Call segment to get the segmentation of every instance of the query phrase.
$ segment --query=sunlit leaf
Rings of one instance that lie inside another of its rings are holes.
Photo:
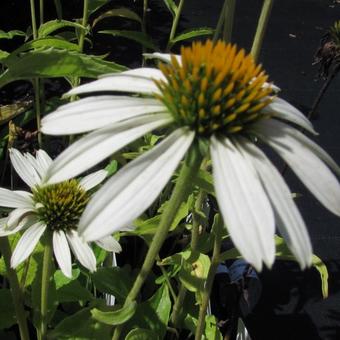
[[[217,325],[217,321],[215,316],[213,315],[206,315],[205,320],[205,335],[207,340],[223,340],[222,334],[221,333]]]
[[[41,38],[45,37],[58,30],[64,28],[72,28],[82,30],[86,32],[87,30],[85,27],[78,23],[70,21],[64,20],[53,20],[45,23],[40,26],[38,30],[38,37]]]
[[[114,9],[112,9],[102,14],[94,20],[92,26],[94,27],[97,23],[106,18],[111,17],[120,17],[129,19],[142,23],[142,20],[139,15],[136,14],[136,13],[129,9],[124,7],[120,8]]]
[[[5,58],[9,56],[9,53],[5,51],[1,50],[0,51],[0,60]]]
[[[18,30],[12,30],[8,32],[6,32],[2,30],[0,30],[0,39],[11,39],[17,36],[26,36],[26,33],[22,31]]]
[[[151,38],[147,35],[141,32],[136,31],[118,30],[104,30],[98,32],[101,33],[111,35],[117,37],[123,37],[134,41],[144,46],[145,47],[155,51],[158,50]]]

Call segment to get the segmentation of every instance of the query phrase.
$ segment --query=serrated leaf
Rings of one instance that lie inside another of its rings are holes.
[[[2,30],[0,30],[0,39],[11,39],[17,36],[26,36],[26,33],[22,31],[18,30],[12,30],[8,32],[6,32]]]
[[[214,32],[214,30],[210,28],[205,27],[203,28],[197,28],[186,31],[178,35],[170,41],[169,45],[172,46],[176,43],[182,41],[189,39],[195,38],[196,37],[208,35],[212,35]]]
[[[175,17],[178,11],[178,7],[177,6],[173,0],[163,0],[166,6],[173,16],[174,17]]]
[[[102,14],[93,21],[92,27],[93,27],[100,21],[106,18],[111,17],[120,17],[125,18],[139,22],[141,24],[142,24],[142,20],[139,15],[136,14],[136,13],[129,9],[124,7],[120,7],[122,8],[112,9]]]
[[[132,278],[131,278],[127,269],[123,267],[113,267],[111,268],[100,268],[95,272],[91,274],[92,280],[98,290],[102,292],[114,295],[118,299],[116,300],[124,301],[132,286],[133,282]]]
[[[91,307],[87,307],[89,308],[84,308],[78,312],[70,316],[63,319],[48,335],[48,339],[63,340],[99,340],[107,340],[111,339],[111,327],[99,322],[93,318],[90,311]]]
[[[29,79],[36,77],[46,78],[61,77],[80,77],[97,78],[99,75],[126,70],[124,66],[111,62],[105,61],[98,57],[79,53],[74,51],[62,50],[51,48],[46,50],[32,51],[26,53],[8,64],[7,58],[5,61],[8,67],[8,69],[0,75],[0,88],[9,83],[16,80]]]
[[[96,308],[92,309],[91,312],[93,318],[105,324],[110,325],[118,325],[122,324],[126,322],[133,316],[135,312],[137,307],[137,303],[134,301],[127,306],[113,311],[102,311]]]
[[[155,340],[159,339],[159,337],[156,333],[151,331],[151,330],[139,328],[137,328],[132,330],[126,335],[125,340],[148,340],[152,339]]]
[[[142,32],[135,31],[121,30],[102,30],[104,31],[99,31],[99,33],[111,35],[117,37],[123,37],[134,41],[144,46],[145,47],[155,51],[158,50],[151,38],[147,35]]]
[[[53,20],[51,21],[46,22],[39,27],[38,32],[38,37],[41,38],[45,37],[58,30],[63,28],[70,27],[81,30],[87,32],[87,28],[78,23],[70,21],[64,20]]]

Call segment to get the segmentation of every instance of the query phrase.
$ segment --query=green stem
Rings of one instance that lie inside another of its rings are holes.
[[[10,245],[7,237],[0,237],[0,243],[1,251],[3,256],[6,267],[6,271],[7,275],[10,285],[10,289],[15,310],[16,317],[19,328],[20,336],[21,340],[29,340],[29,335],[26,317],[26,314],[24,308],[24,302],[23,293],[20,287],[17,275],[15,270],[11,267],[10,263],[10,259],[12,255]]]
[[[198,322],[195,335],[195,340],[201,340],[204,329],[205,323],[205,319],[207,308],[209,303],[210,295],[214,279],[215,274],[220,260],[220,250],[222,238],[221,237],[222,220],[220,217],[215,231],[214,247],[213,250],[213,254],[209,271],[204,289],[202,298],[202,302],[200,306]]]
[[[179,320],[180,313],[182,309],[184,300],[186,296],[187,290],[183,284],[181,283],[178,294],[173,307],[173,311],[171,317],[171,321],[174,328],[177,328]]]
[[[198,170],[202,160],[202,158],[197,147],[192,147],[189,152],[181,168],[180,173],[170,199],[162,215],[159,225],[148,250],[142,267],[124,303],[124,307],[128,306],[133,301],[136,299],[147,277],[153,266],[155,260],[163,243],[167,237],[169,229],[175,217],[182,202],[186,199],[192,188],[193,179]],[[113,340],[118,340],[124,325],[118,325],[113,335]]]
[[[184,0],[180,0],[175,17],[173,21],[169,37],[168,44],[166,50],[167,51],[169,51],[172,44],[172,40],[174,39],[179,21],[184,4]]]
[[[44,22],[44,0],[39,0],[39,10],[40,24],[41,26]]]
[[[171,295],[174,301],[175,299],[176,301],[176,294],[174,290],[170,281],[170,280],[169,276],[167,272],[162,265],[159,265],[159,267],[165,280],[167,284]],[[157,255],[156,260],[160,262],[161,260],[159,256],[160,255]]]
[[[224,15],[225,15],[224,25],[223,34],[223,40],[227,43],[231,42],[233,25],[234,19],[235,8],[236,0],[230,0],[225,2],[227,3],[226,7]]]
[[[89,0],[84,0],[83,7],[83,8],[82,26],[85,27],[86,27],[88,23],[89,12],[88,8],[89,2]],[[81,30],[79,38],[79,42],[78,45],[81,53],[83,51],[85,38],[85,31],[83,30]]]
[[[38,142],[40,149],[42,146],[42,136],[40,131],[41,123],[41,109],[40,92],[41,88],[39,79],[38,78],[34,78],[33,80],[33,84],[35,99],[34,103],[36,118],[36,122],[38,133]]]
[[[220,14],[217,24],[214,34],[213,38],[213,42],[217,42],[217,41],[222,30],[223,24],[225,20],[225,13],[227,5],[228,0],[225,0],[222,8]]]
[[[46,233],[46,237],[45,241],[42,272],[41,293],[41,317],[40,332],[41,340],[47,339],[47,333],[48,311],[48,293],[50,285],[50,280],[52,273],[52,262],[53,254],[52,237],[52,233]]]
[[[251,51],[251,54],[255,60],[256,61],[258,61],[259,54],[261,49],[264,37],[271,11],[274,1],[275,0],[264,0],[262,9],[258,23]]]
[[[143,14],[141,27],[142,31],[142,33],[146,35],[146,22],[147,14],[148,4],[148,0],[144,0],[143,3]],[[145,60],[144,55],[142,58],[142,67],[146,66],[145,65]],[[143,54],[146,53],[147,50],[143,44],[142,52]]]
[[[32,28],[33,38],[34,40],[38,38],[37,27],[36,21],[35,8],[35,4],[34,0],[30,0],[31,19],[32,24]]]

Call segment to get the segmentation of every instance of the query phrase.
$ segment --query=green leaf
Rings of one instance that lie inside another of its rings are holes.
[[[154,340],[159,339],[159,337],[156,333],[151,331],[151,330],[139,328],[137,328],[132,330],[126,335],[125,340],[148,340],[152,339]]]
[[[26,36],[26,33],[22,31],[18,30],[14,30],[7,32],[0,30],[0,39],[11,39],[17,36]]]
[[[222,335],[217,325],[217,321],[215,316],[213,315],[206,315],[205,320],[205,335],[207,340],[223,340],[223,339]]]
[[[54,339],[59,340],[107,340],[111,339],[111,327],[99,322],[92,317],[91,312],[91,307],[87,307],[89,308],[84,308],[78,312],[64,319],[49,333],[48,337],[50,340]]]
[[[103,6],[110,1],[108,0],[90,0],[88,4],[88,11],[89,15],[90,15]]]
[[[106,18],[111,17],[120,17],[130,19],[138,22],[141,24],[142,24],[142,20],[139,15],[127,8],[123,7],[115,9],[112,9],[102,14],[93,21],[92,27],[93,27],[100,21]]]
[[[178,7],[177,6],[173,0],[163,0],[168,9],[171,13],[173,16],[174,17],[175,17],[178,11]]]
[[[28,79],[36,77],[46,78],[61,77],[81,77],[96,78],[100,75],[113,72],[117,72],[127,69],[123,66],[112,62],[105,61],[98,57],[79,53],[74,51],[61,50],[52,48],[46,50],[32,51],[26,53],[8,64],[7,58],[5,61],[8,67],[8,69],[0,75],[0,88],[5,85],[15,80]]]
[[[16,320],[14,307],[10,290],[2,288],[0,291],[0,329],[8,328],[15,324],[16,324]]]
[[[7,51],[0,50],[0,60],[5,58],[9,56],[10,53],[6,52]]]
[[[119,30],[102,30],[104,31],[99,31],[99,33],[111,35],[117,37],[117,36],[126,38],[134,41],[144,46],[145,47],[155,51],[158,50],[151,38],[147,35],[142,32],[135,31]]]
[[[105,169],[108,173],[107,177],[111,176],[112,175],[117,171],[118,167],[118,162],[116,160],[112,160],[105,168]]]
[[[206,192],[212,195],[215,195],[214,189],[213,178],[211,174],[207,171],[203,170],[199,170],[199,172],[195,179],[195,185],[199,186],[202,189]]]
[[[102,311],[96,308],[92,309],[91,312],[93,318],[105,324],[110,325],[118,325],[122,324],[126,322],[133,316],[135,312],[137,307],[137,303],[134,301],[127,306],[113,311]]]
[[[126,329],[130,329],[139,328],[146,329],[154,331],[157,335],[159,339],[163,339],[165,335],[168,322],[170,315],[171,306],[171,302],[169,294],[169,290],[167,285],[163,284],[150,299],[138,305],[135,313],[133,317],[128,321],[126,325]]]
[[[83,26],[81,24],[65,20],[53,20],[45,23],[40,26],[38,30],[38,37],[41,38],[45,37],[58,30],[62,28],[71,27],[77,29],[83,30],[83,31],[87,32],[87,29]]]
[[[183,32],[170,41],[170,46],[172,46],[176,43],[182,41],[193,38],[206,35],[212,35],[214,32],[214,30],[210,28],[206,27],[202,27],[204,28],[197,28],[193,29]]]
[[[127,269],[123,267],[113,267],[111,268],[100,268],[95,272],[91,274],[92,280],[98,290],[102,292],[114,295],[118,299],[116,300],[124,301],[132,286],[133,282]]]

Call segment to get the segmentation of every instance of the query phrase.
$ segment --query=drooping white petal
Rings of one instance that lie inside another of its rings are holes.
[[[44,150],[40,149],[36,152],[36,158],[37,168],[36,168],[39,173],[41,177],[41,178],[45,177],[47,170],[51,164],[52,163],[52,159],[50,157]]]
[[[184,128],[176,130],[163,141],[151,150],[131,162],[110,179],[92,198],[84,212],[79,223],[79,231],[87,241],[92,241],[97,240],[117,230],[130,224],[130,222],[142,214],[156,198],[169,180],[174,171],[193,141],[194,133]]]
[[[72,278],[72,263],[70,250],[67,239],[64,232],[60,230],[58,231],[54,231],[53,234],[53,250],[58,264],[61,270],[66,277]]]
[[[18,242],[14,251],[11,258],[11,267],[14,268],[18,266],[22,262],[31,254],[38,242],[41,236],[46,229],[46,225],[42,224],[38,222],[26,230]]]
[[[24,229],[28,228],[37,222],[36,216],[32,215],[28,215],[30,216],[26,216],[20,220],[17,224],[8,225],[8,217],[1,219],[0,226],[1,224],[0,231],[0,237],[11,235]]]
[[[305,185],[324,206],[336,215],[340,216],[340,184],[328,167],[320,160],[319,155],[314,153],[315,149],[309,149],[310,143],[307,146],[305,139],[301,139],[293,128],[283,123],[274,120],[270,121],[264,121],[258,124],[256,128],[259,137],[265,142],[269,144],[287,163],[290,167]]]
[[[69,231],[66,235],[72,250],[74,254],[80,263],[85,267],[92,272],[97,270],[96,269],[96,259],[94,254],[92,250],[87,243],[81,240],[76,231]]]
[[[112,126],[95,131],[87,135],[74,143],[70,146],[55,159],[48,171],[45,179],[49,184],[63,181],[78,175],[106,158],[126,145],[150,131],[159,127],[166,125],[172,121],[171,115],[163,114],[154,114],[152,115],[135,118],[118,123]]]
[[[152,98],[143,98],[123,96],[92,96],[62,106],[52,113],[43,118],[42,123],[41,131],[46,134],[55,135],[74,134],[86,132],[105,127],[111,124],[116,123],[131,118],[150,113],[166,112],[166,109],[160,101]]]
[[[17,208],[27,208],[31,206],[32,206],[32,201],[28,192],[26,196],[25,196],[20,193],[17,191],[12,191],[4,188],[0,188],[0,206],[2,207]]]
[[[32,207],[26,208],[17,208],[14,210],[9,214],[7,222],[8,228],[11,228],[19,223],[22,218],[24,218],[24,216],[30,213],[34,212],[34,210],[33,205]]]
[[[29,186],[32,187],[40,183],[40,178],[37,172],[30,162],[17,150],[13,148],[9,150],[10,152],[10,156],[11,162],[14,168],[23,181]]]
[[[74,88],[70,90],[67,94],[68,96],[81,94],[93,92],[114,91],[133,93],[137,93],[149,95],[160,92],[156,85],[152,79],[147,77],[132,75],[122,73],[118,73],[105,77],[101,78],[97,80]]]
[[[97,244],[97,245],[105,250],[110,252],[114,252],[118,253],[122,251],[121,245],[119,243],[113,236],[106,236],[94,242]]]
[[[312,247],[308,232],[300,213],[293,200],[292,195],[287,185],[278,170],[273,165],[262,151],[253,144],[244,140],[241,145],[245,147],[251,156],[251,160],[272,203],[279,218],[277,221],[277,225],[281,234],[284,238],[287,244],[297,259],[302,269],[311,264],[312,256]]]
[[[88,175],[81,179],[79,183],[82,188],[86,191],[87,191],[93,188],[99,184],[106,178],[107,174],[108,174],[106,170],[100,170]]]
[[[234,145],[230,140],[226,138],[221,141],[214,136],[211,139],[211,147],[210,149],[213,167],[213,174],[217,199],[222,215],[234,244],[248,262],[254,265],[257,270],[261,270],[263,260],[269,268],[273,262],[275,254],[274,234],[275,230],[274,215],[266,194],[254,169],[250,163]]]
[[[296,108],[286,101],[280,98],[276,97],[272,102],[262,109],[263,113],[271,114],[275,117],[291,122],[300,126],[310,132],[316,135],[318,133],[314,129],[310,121]]]

